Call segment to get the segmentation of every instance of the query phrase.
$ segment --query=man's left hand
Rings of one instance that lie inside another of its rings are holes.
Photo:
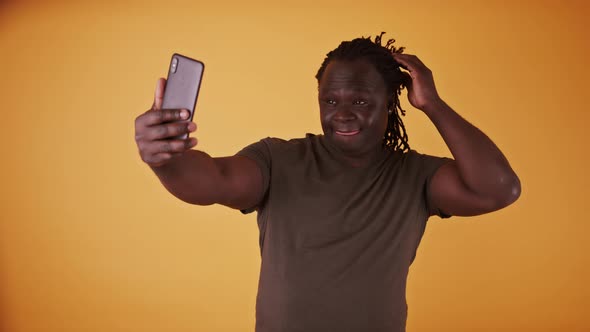
[[[404,72],[406,79],[405,84],[408,90],[408,100],[412,106],[425,112],[431,111],[441,100],[436,89],[432,73],[416,55],[404,54],[393,53],[394,58],[402,67],[409,72]]]

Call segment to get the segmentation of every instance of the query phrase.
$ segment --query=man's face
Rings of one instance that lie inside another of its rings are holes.
[[[381,146],[387,125],[387,118],[388,112],[386,87],[382,77],[370,63],[364,60],[356,60],[354,61],[331,61],[326,68],[320,80],[318,97],[319,101],[321,122],[325,137],[343,152],[352,156],[363,156]]]

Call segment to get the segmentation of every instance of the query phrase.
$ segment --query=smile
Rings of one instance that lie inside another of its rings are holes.
[[[361,130],[356,130],[354,131],[336,131],[334,132],[338,135],[345,136],[353,136],[359,133],[360,131]]]

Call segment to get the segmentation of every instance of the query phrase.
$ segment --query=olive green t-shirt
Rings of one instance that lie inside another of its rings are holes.
[[[321,135],[308,134],[305,138],[289,140],[266,138],[243,149],[237,154],[253,159],[261,168],[265,197],[259,205],[241,212],[258,212],[257,220],[260,233],[261,267],[256,306],[256,332],[327,331],[357,331],[390,332],[405,331],[407,308],[405,293],[408,270],[414,258],[430,213],[447,217],[427,204],[428,183],[437,168],[449,159],[420,154],[412,150],[405,153],[386,150],[366,167],[356,168],[343,164],[337,150]]]

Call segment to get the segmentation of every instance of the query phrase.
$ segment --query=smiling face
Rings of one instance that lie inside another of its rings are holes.
[[[381,150],[384,134],[387,127],[388,115],[388,101],[385,82],[374,66],[364,60],[345,61],[341,60],[334,60],[328,64],[320,80],[318,97],[319,101],[321,122],[325,137],[339,150],[348,157],[355,158],[363,158]]]

